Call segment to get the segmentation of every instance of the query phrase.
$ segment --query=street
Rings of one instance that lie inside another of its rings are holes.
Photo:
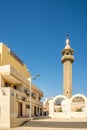
[[[85,120],[78,120],[80,119],[76,120],[72,119],[70,120],[66,119],[68,120],[60,119],[62,120],[58,119],[54,119],[46,118],[48,119],[43,119],[33,120],[28,122],[22,126],[21,127],[6,129],[0,129],[1,130],[87,130],[87,119]]]

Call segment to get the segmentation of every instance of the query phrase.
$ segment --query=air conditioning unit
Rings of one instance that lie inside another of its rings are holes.
[[[23,95],[22,100],[25,101],[26,101],[26,99]]]
[[[36,93],[32,93],[32,97],[35,98],[36,98]]]
[[[16,95],[16,99],[20,99],[19,95],[17,93]]]
[[[27,89],[25,87],[24,92],[27,93]]]

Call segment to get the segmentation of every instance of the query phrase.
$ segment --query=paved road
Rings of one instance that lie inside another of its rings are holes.
[[[34,120],[27,122],[24,126],[15,128],[5,129],[0,129],[1,130],[87,130],[87,120],[64,120],[50,119],[43,119],[39,120]]]
[[[28,122],[23,126],[26,127],[33,127],[38,128],[36,127],[40,128],[44,127],[42,128],[52,128],[50,129],[59,128],[83,128],[87,129],[87,122],[85,121],[86,122],[79,121],[81,122],[75,121],[68,121],[70,122],[66,121],[60,121],[54,120],[56,121],[52,120],[41,120],[43,121],[39,120],[36,120],[34,121],[35,120]]]

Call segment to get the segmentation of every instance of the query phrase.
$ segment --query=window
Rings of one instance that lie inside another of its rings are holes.
[[[17,86],[14,86],[14,89],[17,89]]]
[[[39,100],[40,102],[41,98],[39,95]]]
[[[30,109],[30,105],[26,104],[26,109]]]
[[[10,83],[6,82],[5,83],[5,87],[10,87],[12,85]]]
[[[66,54],[67,55],[69,55],[68,51]]]

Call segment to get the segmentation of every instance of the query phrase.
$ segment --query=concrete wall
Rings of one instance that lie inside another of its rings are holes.
[[[11,50],[6,45],[2,43],[0,44],[0,50],[1,50],[1,62],[0,62],[0,65],[6,65],[9,64],[15,68],[16,68],[17,71],[20,72],[22,75],[25,75],[27,79],[27,77],[30,77],[30,74],[29,71],[28,72],[25,64],[21,64],[20,61],[17,60],[17,58],[16,58],[17,56],[15,54],[13,55],[11,52]],[[15,55],[15,56],[14,55]]]
[[[87,118],[87,99],[84,95],[80,94],[77,94],[75,95],[69,99],[63,95],[60,95],[53,98],[53,100],[49,100],[49,116],[53,118],[80,118],[78,119],[83,118]],[[54,105],[55,100],[58,98],[61,98],[59,97],[64,98],[66,98],[61,102],[60,106],[55,106]],[[73,99],[77,97],[80,97],[84,99],[83,101],[85,102],[73,102]],[[62,111],[60,112],[56,112],[54,111],[54,107],[56,107],[57,110],[59,108],[57,107],[61,107]],[[75,111],[78,109],[76,108],[81,108],[82,111],[78,112],[80,111]]]
[[[72,118],[79,119],[83,119],[87,118],[87,113],[85,112],[62,112],[58,113],[54,113],[52,117],[53,118],[63,118],[67,119],[70,118],[68,119]]]
[[[0,126],[9,128],[10,126],[10,89],[6,88],[7,89],[4,89],[0,87],[0,115],[1,119],[0,122]]]

